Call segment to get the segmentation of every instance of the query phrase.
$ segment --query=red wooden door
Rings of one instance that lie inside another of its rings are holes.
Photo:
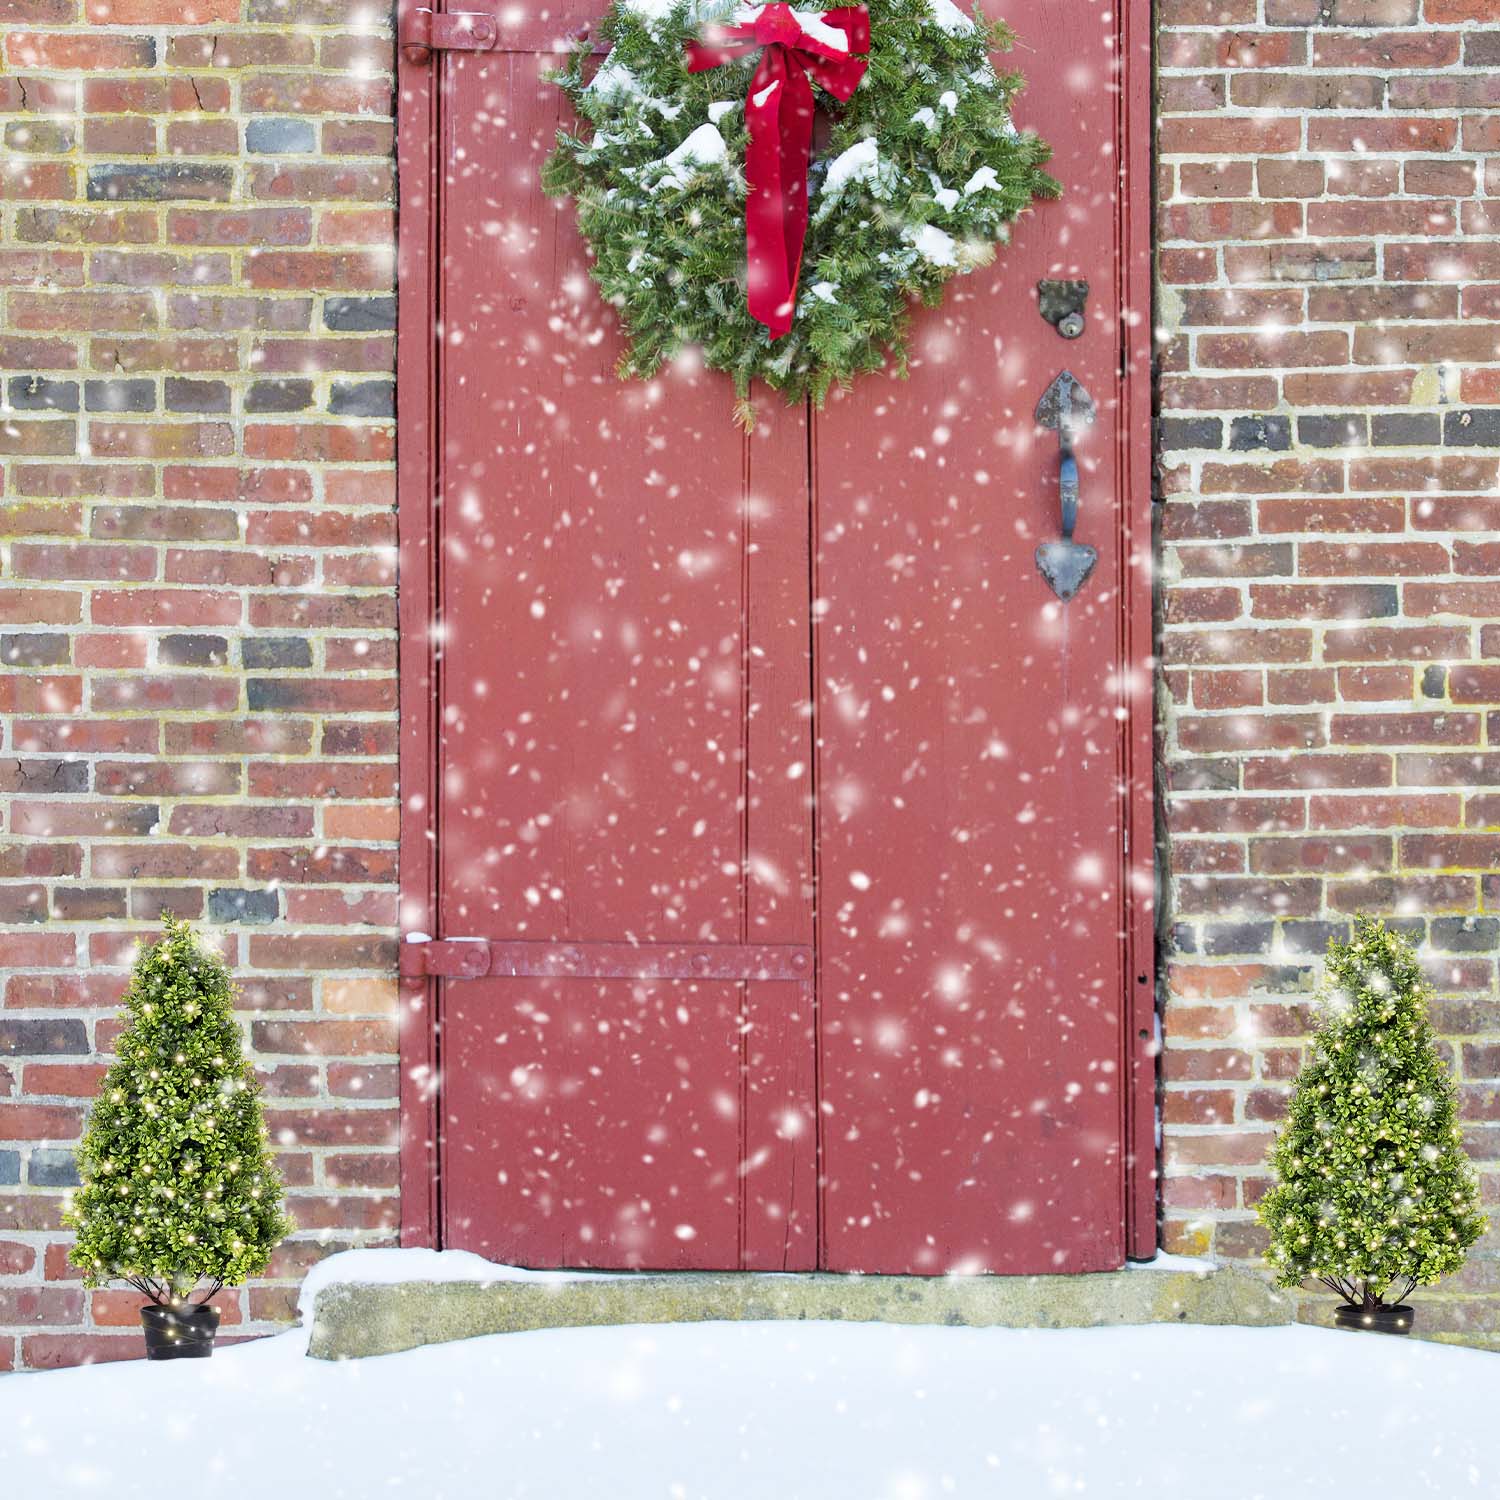
[[[516,1263],[541,1266],[1041,1272],[1118,1265],[1125,1252],[1126,1087],[1132,1061],[1122,884],[1129,745],[1124,734],[1120,262],[1114,165],[1121,138],[1117,95],[1058,58],[1102,54],[1100,11],[1086,0],[1013,0],[1005,18],[1048,48],[1017,53],[1069,195],[1026,221],[995,268],[954,282],[943,310],[917,316],[911,380],[866,379],[820,414],[765,403],[753,437],[732,427],[728,381],[684,365],[647,386],[617,381],[614,321],[591,285],[570,210],[542,197],[536,172],[562,118],[553,38],[592,18],[597,0],[569,0],[567,16],[516,22],[494,54],[443,54],[403,113],[407,200],[431,186],[431,262],[407,238],[402,287],[428,286],[441,340],[415,342],[403,302],[403,413],[415,379],[433,394],[415,427],[429,464],[416,548],[408,467],[402,496],[408,654],[420,609],[437,618],[426,678],[403,669],[408,700],[406,922],[443,940],[410,946],[407,1126],[433,1109],[435,1192],[408,1174],[403,1193],[429,1206],[431,1237]],[[1057,531],[1056,441],[1031,420],[1037,397],[1065,364],[1093,392],[1100,416],[1082,444],[1084,539],[1102,554],[1092,582],[1064,608],[1036,575],[1032,549]],[[1094,289],[1084,336],[1068,343],[1038,316],[1034,287],[1038,277],[1086,277]],[[413,130],[436,148],[414,158]]]

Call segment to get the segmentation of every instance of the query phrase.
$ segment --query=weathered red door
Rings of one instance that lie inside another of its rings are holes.
[[[537,1266],[1043,1272],[1118,1265],[1126,1251],[1129,1087],[1142,1058],[1125,898],[1130,774],[1125,413],[1118,163],[1124,142],[1112,19],[1086,0],[1014,0],[1000,9],[1027,41],[1025,117],[1044,128],[1068,197],[1025,220],[995,268],[953,282],[943,309],[917,316],[909,381],[867,378],[819,414],[765,402],[753,437],[732,426],[728,381],[685,365],[648,386],[617,381],[614,321],[591,285],[570,210],[542,197],[536,172],[562,118],[552,39],[591,19],[598,0],[567,0],[566,15],[514,23],[493,54],[442,53],[403,115],[409,197],[421,193],[432,259],[408,235],[402,287],[429,286],[442,337],[412,350],[409,300],[403,311],[403,413],[414,380],[432,397],[419,422],[431,508],[402,494],[408,661],[428,608],[439,624],[408,726],[407,924],[443,941],[411,944],[407,1121],[433,1109],[435,1192],[418,1193],[442,1242]],[[1080,444],[1084,539],[1101,552],[1093,579],[1064,607],[1038,577],[1032,551],[1058,530],[1057,440],[1032,420],[1037,398],[1064,366],[1090,390],[1100,415]],[[1092,288],[1083,336],[1068,342],[1037,313],[1037,280],[1086,277]],[[411,152],[413,133],[435,144],[425,167]]]

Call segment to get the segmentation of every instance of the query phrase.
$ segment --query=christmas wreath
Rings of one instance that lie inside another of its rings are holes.
[[[948,279],[991,261],[1011,222],[1037,197],[1056,197],[1059,186],[1041,169],[1049,148],[1010,121],[1020,77],[996,72],[989,53],[1012,42],[1008,29],[944,0],[881,0],[824,12],[794,11],[784,4],[736,9],[724,0],[615,0],[597,33],[610,50],[596,69],[591,48],[578,50],[556,79],[585,129],[562,131],[542,177],[549,194],[574,196],[596,283],[621,317],[628,343],[620,374],[645,378],[695,344],[708,366],[731,374],[743,403],[757,377],[795,400],[888,364],[904,371],[906,322],[913,297],[936,306]]]

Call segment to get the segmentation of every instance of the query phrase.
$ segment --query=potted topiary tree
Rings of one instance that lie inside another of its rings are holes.
[[[162,939],[140,950],[124,1000],[129,1020],[90,1114],[78,1155],[81,1180],[64,1218],[78,1233],[71,1255],[89,1287],[121,1279],[150,1299],[141,1309],[149,1359],[205,1357],[211,1354],[220,1314],[209,1302],[219,1289],[260,1272],[291,1225],[282,1213],[282,1185],[269,1151],[257,1087],[243,1057],[240,1032],[233,1015],[234,986],[225,963],[198,943],[188,925],[165,915]]]
[[[1351,943],[1330,943],[1321,1022],[1293,1091],[1286,1122],[1270,1154],[1276,1183],[1259,1204],[1259,1217],[1270,1234],[1267,1258],[1283,1288],[1313,1277],[1343,1298],[1334,1315],[1338,1327],[1406,1334],[1414,1316],[1405,1299],[1418,1285],[1428,1285],[1461,1266],[1468,1248],[1486,1227],[1475,1174],[1461,1145],[1452,1080],[1436,1048],[1425,1010],[1429,993],[1410,943],[1378,921],[1360,917]]]

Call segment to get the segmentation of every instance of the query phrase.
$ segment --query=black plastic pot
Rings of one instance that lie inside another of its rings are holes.
[[[148,1360],[157,1360],[210,1357],[220,1320],[219,1310],[209,1305],[184,1304],[176,1308],[157,1304],[147,1304],[140,1309]]]
[[[1342,1329],[1375,1332],[1393,1335],[1407,1335],[1414,1321],[1414,1310],[1407,1304],[1366,1307],[1344,1303],[1335,1308],[1335,1326]]]

